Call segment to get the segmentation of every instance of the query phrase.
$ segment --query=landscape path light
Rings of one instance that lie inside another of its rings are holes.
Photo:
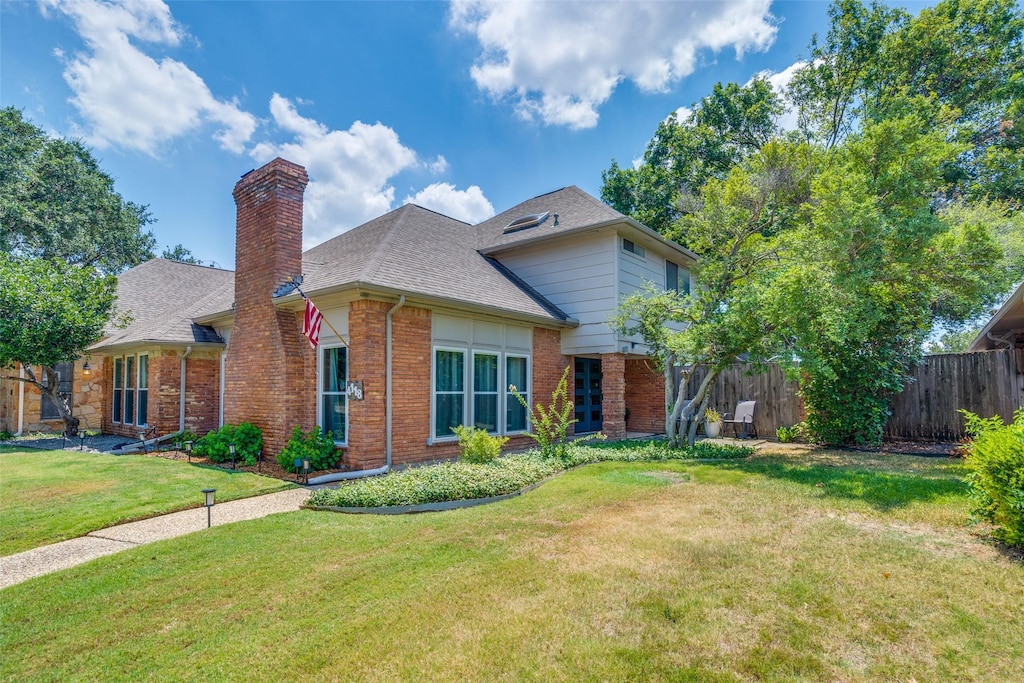
[[[191,457],[193,445],[194,443],[190,440],[184,442],[188,462],[191,462]]]
[[[84,452],[84,441],[86,436],[86,432],[84,429],[80,429],[78,433],[80,440],[80,450]]]
[[[236,444],[232,443],[229,443],[229,451],[231,458],[231,463],[232,469],[235,469],[236,448]]]
[[[207,488],[202,490],[205,497],[204,504],[208,512],[208,528],[211,528],[212,518],[212,510],[215,500],[214,501],[215,488]]]

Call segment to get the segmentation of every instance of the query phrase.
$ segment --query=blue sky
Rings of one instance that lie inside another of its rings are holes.
[[[705,96],[716,82],[744,82],[765,71],[779,83],[806,52],[812,34],[826,32],[828,3],[812,1],[658,2],[649,3],[527,2],[165,2],[151,0],[40,2],[0,1],[0,106],[15,106],[46,132],[85,140],[126,199],[149,205],[160,250],[181,242],[199,258],[232,269],[234,260],[234,183],[245,172],[279,155],[306,166],[312,179],[306,194],[305,236],[307,248],[409,201],[475,223],[533,196],[573,184],[598,196],[602,172],[614,158],[624,166],[641,155],[659,120]]]

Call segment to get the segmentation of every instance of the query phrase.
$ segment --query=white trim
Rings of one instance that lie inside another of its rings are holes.
[[[323,418],[323,399],[324,395],[323,386],[325,352],[331,349],[339,348],[344,351],[345,359],[345,388],[341,391],[328,393],[327,395],[341,395],[345,397],[345,412],[344,423],[345,439],[334,441],[335,445],[342,447],[347,446],[347,437],[349,433],[349,400],[346,391],[349,373],[348,348],[341,339],[338,343],[322,344],[318,346],[317,359],[316,394],[317,405],[316,416],[317,424],[325,434],[327,432]]]
[[[436,431],[436,401],[437,355],[438,351],[454,352],[463,354],[463,385],[462,390],[463,398],[462,415],[464,421],[468,413],[467,401],[470,393],[467,386],[467,379],[470,379],[470,373],[467,367],[467,360],[470,355],[470,349],[466,347],[461,347],[433,345],[431,356],[430,394],[430,438],[429,443],[443,443],[457,441],[457,437],[453,434],[449,436],[437,436]],[[443,392],[447,394],[455,394],[459,392]]]
[[[487,356],[495,358],[496,369],[495,392],[480,392],[481,396],[493,395],[495,399],[495,430],[487,432],[492,435],[499,435],[504,433],[504,417],[503,413],[504,401],[502,389],[504,373],[503,371],[504,355],[501,351],[488,349],[472,349],[472,362],[470,366],[470,394],[468,402],[471,409],[468,416],[471,424],[475,426],[477,421],[475,399],[477,392],[475,388],[475,360],[477,356]]]
[[[516,400],[508,389],[510,382],[507,375],[508,367],[507,362],[509,358],[520,358],[525,360],[526,376],[526,392],[520,387],[516,387],[523,396],[529,406],[532,399],[532,356],[527,354],[510,352],[503,355],[505,359],[502,366],[504,372],[503,391],[504,396],[503,401],[503,434],[509,436],[527,434],[531,432],[532,425],[530,418],[530,411],[526,409],[526,429],[509,431],[507,421],[508,401]]]

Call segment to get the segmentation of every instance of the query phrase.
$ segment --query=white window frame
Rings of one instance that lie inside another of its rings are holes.
[[[112,358],[112,384],[111,423],[131,427],[148,427],[149,400],[148,378],[149,370],[149,353],[139,353],[135,354],[126,354]],[[140,394],[146,391],[147,422],[139,423],[139,402]],[[124,412],[129,392],[132,396],[132,421],[124,422]],[[140,386],[141,365],[140,360],[146,357],[147,375],[147,382],[144,388]],[[116,386],[116,375],[118,362],[121,366],[121,387]],[[129,387],[128,359],[132,360],[131,382]],[[118,406],[113,396],[120,396],[120,403],[119,410],[114,411]]]
[[[321,430],[325,434],[323,410],[324,406],[323,399],[325,393],[323,389],[324,367],[325,352],[331,349],[340,348],[345,350],[346,359],[345,368],[345,388],[340,392],[327,392],[327,395],[336,395],[340,393],[345,395],[345,421],[344,428],[346,437],[342,440],[333,440],[336,446],[347,447],[347,438],[349,434],[349,399],[347,392],[350,359],[348,357],[348,348],[343,344],[320,344],[317,356],[317,376],[316,380],[317,392],[317,414],[316,421]]]
[[[467,403],[472,392],[467,385],[471,380],[471,370],[467,365],[471,356],[471,350],[465,347],[445,346],[434,345],[431,351],[430,402],[431,442],[445,442],[456,441],[457,437],[453,434],[441,435],[436,434],[437,390],[437,356],[440,351],[459,353],[463,354],[463,387],[462,391],[463,397],[462,413],[465,423],[465,418],[470,415],[469,407]],[[445,394],[454,394],[460,392],[441,392]]]
[[[620,242],[620,248],[622,252],[640,260],[641,261],[646,262],[646,249],[641,245],[625,237],[621,237]],[[633,246],[633,250],[628,249],[626,245],[627,242]]]
[[[518,435],[530,433],[532,428],[530,410],[526,410],[525,423],[525,430],[510,430],[507,424],[507,413],[509,402],[515,402],[518,406],[518,401],[509,390],[509,385],[507,359],[512,358],[525,359],[526,379],[525,392],[521,386],[516,388],[524,397],[528,405],[531,405],[532,389],[532,370],[531,356],[527,354],[510,352],[504,354],[504,360],[501,365],[501,369],[504,374],[503,382],[504,392],[504,404],[501,412],[503,431],[503,435]]]
[[[677,294],[688,295],[691,289],[690,272],[688,268],[670,259],[666,259],[665,264],[665,291],[672,292],[676,292]],[[676,282],[670,284],[668,276],[669,265],[675,266],[676,272]],[[680,271],[685,273],[685,292],[679,286],[680,280]]]
[[[477,422],[475,398],[477,394],[475,386],[476,374],[475,376],[476,365],[475,360],[477,356],[489,356],[495,358],[496,367],[495,392],[480,392],[480,395],[493,395],[495,399],[495,429],[487,433],[494,435],[501,435],[504,431],[503,413],[504,401],[502,397],[504,355],[501,351],[482,349],[473,349],[472,354],[473,361],[471,365],[470,390],[467,397],[471,410],[469,416],[470,424],[475,426]]]
[[[437,392],[436,388],[437,368],[437,356],[439,351],[463,353],[463,402],[462,406],[463,424],[474,425],[476,421],[474,395],[474,359],[478,355],[496,356],[498,365],[498,381],[496,394],[497,410],[495,430],[489,433],[493,435],[520,435],[532,432],[532,427],[529,410],[526,415],[526,430],[508,430],[506,415],[508,401],[517,401],[508,390],[507,359],[511,357],[525,359],[527,385],[525,393],[522,387],[517,387],[529,401],[532,396],[532,355],[524,352],[508,352],[498,349],[483,347],[465,347],[446,345],[433,345],[431,356],[430,401],[430,419],[431,423],[429,443],[444,443],[457,441],[455,434],[445,435],[437,435],[436,427]]]

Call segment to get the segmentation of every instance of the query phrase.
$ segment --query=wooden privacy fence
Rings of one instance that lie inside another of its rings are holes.
[[[964,409],[985,417],[999,414],[1008,423],[1018,407],[1024,406],[1024,350],[1002,350],[926,356],[923,363],[914,370],[902,393],[891,401],[892,414],[885,428],[885,436],[892,439],[957,440],[963,437],[963,419],[957,410]],[[787,381],[781,367],[771,364],[765,372],[749,375],[750,366],[736,365],[721,373],[715,380],[710,404],[721,412],[732,412],[740,400],[756,400],[755,426],[760,437],[774,437],[777,427],[794,425],[803,419],[802,404],[797,394],[797,383]],[[691,394],[701,378],[691,384]]]

